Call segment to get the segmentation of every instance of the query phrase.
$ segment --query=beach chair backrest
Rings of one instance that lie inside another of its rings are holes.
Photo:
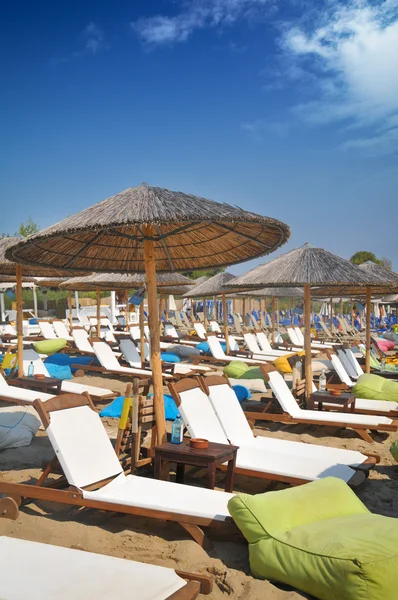
[[[354,384],[348,375],[343,365],[340,360],[336,354],[330,354],[330,359],[335,370],[338,376],[342,382],[343,383],[350,387]]]
[[[298,346],[302,345],[297,338],[297,335],[295,331],[292,327],[287,327],[286,330],[290,340],[292,344]]]
[[[61,320],[56,320],[54,319],[52,323],[54,329],[58,337],[66,339],[70,337],[69,333],[66,327],[64,322]]]
[[[171,323],[165,323],[164,329],[165,331],[165,336],[170,337],[177,339],[179,339],[179,336],[173,324]]]
[[[212,320],[209,324],[210,328],[210,331],[216,333],[222,333],[219,323],[215,322],[217,321]]]
[[[51,323],[47,321],[38,320],[38,323],[40,330],[41,333],[45,339],[57,339],[57,336]]]
[[[351,348],[347,348],[345,351],[347,356],[355,370],[358,377],[363,374],[364,374],[364,372],[356,357],[353,352]]]
[[[272,347],[265,333],[266,332],[256,332],[256,336],[259,344],[262,351],[267,351],[272,350]]]
[[[120,370],[120,365],[118,361],[111,348],[105,342],[99,341],[92,341],[92,347],[100,363],[105,369],[114,370]]]
[[[340,349],[337,350],[337,355],[345,370],[349,377],[352,378],[356,379],[357,378],[357,374],[354,368],[344,350]]]
[[[275,370],[267,373],[270,387],[282,408],[284,412],[288,413],[292,416],[301,416],[301,410],[282,376],[279,372]]]
[[[10,387],[9,386],[3,374],[3,373],[0,372],[0,390],[6,390]]]
[[[201,323],[195,322],[194,324],[194,328],[199,338],[206,340],[207,335],[206,334],[206,330],[203,324]]]
[[[209,398],[201,388],[198,381],[187,378],[174,385],[169,384],[170,391],[177,405],[179,404],[178,409],[191,437],[198,438],[203,438],[215,443],[228,444],[228,440],[220,423],[214,411]]]
[[[130,325],[129,328],[130,335],[133,340],[135,341],[139,341],[140,339],[140,327],[137,325]]]
[[[141,368],[141,358],[135,345],[131,339],[121,339],[119,345],[121,351],[129,365],[136,368]]]
[[[216,375],[205,378],[204,382],[208,388],[210,401],[228,440],[235,445],[249,445],[253,442],[254,436],[236,395],[224,377],[222,377]]]
[[[207,339],[209,346],[210,351],[214,358],[223,360],[227,358],[218,339],[215,335],[209,335]]]
[[[304,345],[304,337],[301,329],[297,326],[296,326],[293,328],[296,335],[297,340],[298,340],[300,345]]]
[[[90,344],[88,334],[86,330],[82,328],[76,328],[72,330],[72,336],[77,348],[82,352],[93,353],[93,349]]]
[[[238,315],[235,313],[232,314],[235,330],[236,330],[238,334],[240,334],[242,333],[242,329],[240,321]]]
[[[117,342],[117,341],[112,330],[106,329],[104,332],[103,338],[108,342],[116,344]]]
[[[117,475],[122,472],[122,468],[115,453],[111,442],[98,414],[87,403],[71,408],[59,409],[49,412],[50,422],[46,429],[48,436],[69,483],[81,488]],[[66,394],[56,398],[58,408],[64,403],[68,407],[68,398],[72,395]],[[47,413],[50,400],[46,403],[38,405]],[[39,403],[35,400],[35,406]]]
[[[262,353],[257,343],[255,335],[251,333],[244,333],[244,339],[247,346],[250,351],[254,354]]]
[[[14,327],[10,324],[3,324],[1,325],[0,326],[0,336],[1,334],[8,335],[13,335],[17,336],[17,333],[15,327]]]
[[[229,335],[229,346],[231,351],[238,352],[239,350],[239,345],[234,335]]]
[[[24,376],[28,376],[28,369],[31,362],[33,362],[34,368],[34,374],[41,374],[45,376],[45,377],[49,377],[49,374],[42,360],[39,355],[35,350],[31,349],[27,349],[23,351],[23,368]]]

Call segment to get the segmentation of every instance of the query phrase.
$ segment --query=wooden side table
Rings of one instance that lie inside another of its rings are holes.
[[[22,377],[16,377],[8,379],[8,383],[17,387],[39,391],[46,393],[54,394],[59,394],[61,390],[62,380],[57,378],[47,377],[40,379],[33,377],[29,377],[26,376]]]
[[[330,403],[342,406],[344,412],[348,412],[355,413],[355,395],[349,392],[343,392],[337,396],[333,395],[328,391],[318,391],[311,394],[311,395],[308,401],[308,408],[313,409],[318,408],[319,412],[323,410],[323,403]]]
[[[170,442],[166,442],[154,448],[155,455],[154,459],[155,477],[160,480],[165,473],[164,467],[168,466],[171,461],[177,463],[176,480],[179,484],[184,482],[185,465],[197,466],[207,468],[208,472],[208,487],[213,490],[215,486],[216,470],[217,466],[228,462],[226,482],[225,483],[225,492],[232,492],[233,488],[236,459],[238,447],[230,445],[214,443],[209,442],[208,448],[200,449],[190,447],[189,439],[184,439],[181,444],[174,444]]]

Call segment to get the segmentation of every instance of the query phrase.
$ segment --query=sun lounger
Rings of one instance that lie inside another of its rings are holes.
[[[226,355],[223,350],[219,340],[214,333],[212,334],[208,334],[207,340],[212,356],[196,356],[192,357],[192,361],[195,365],[196,362],[201,360],[214,362],[224,364],[228,364],[232,361],[238,361],[243,362],[254,365],[265,364],[265,360],[261,359],[254,359],[246,357],[233,355]],[[240,354],[244,354],[243,352]]]
[[[6,498],[0,498],[0,517],[17,519],[21,498],[44,500],[114,512],[125,513],[177,522],[181,524],[197,542],[203,544],[204,536],[201,526],[224,526],[231,521],[226,504],[233,495],[229,493],[190,486],[133,475],[125,475],[104,427],[88,396],[62,395],[45,402],[35,401],[34,406],[41,419],[69,486],[66,490],[42,486],[51,470],[47,469],[36,485],[12,483],[0,479],[0,494],[6,494]]]
[[[312,340],[311,342],[311,346],[315,349],[329,348],[333,348],[333,346],[337,344],[335,343],[318,341],[316,340]],[[300,327],[296,326],[290,328],[295,332],[296,338],[298,341],[300,345],[304,346],[305,341],[303,333]]]
[[[275,350],[271,348],[271,346],[269,350],[262,350],[259,346],[257,342],[256,337],[253,333],[244,333],[244,340],[249,350],[253,355],[262,357],[263,355],[264,359],[272,361],[276,358],[292,354],[291,352],[282,350]]]
[[[296,485],[331,475],[342,479],[355,485],[363,481],[365,477],[363,473],[357,473],[349,465],[336,463],[336,460],[320,460],[317,455],[304,457],[296,454],[293,446],[291,450],[276,451],[271,453],[267,448],[254,445],[252,439],[238,447],[235,473],[290,483]],[[187,427],[191,437],[208,439],[213,442],[225,444],[230,443],[219,419],[216,414],[208,396],[201,388],[199,381],[192,379],[185,379],[175,384],[169,384],[169,389],[178,407],[184,422]]]
[[[246,415],[250,421],[265,420],[293,424],[311,424],[349,428],[353,430],[363,439],[369,443],[373,443],[373,440],[368,431],[384,431],[388,432],[397,431],[397,425],[392,419],[382,416],[363,415],[348,413],[325,412],[313,410],[305,410],[300,408],[287,385],[282,376],[277,370],[267,365],[260,367],[283,411],[282,414],[254,412],[248,412]]]
[[[72,330],[72,337],[77,349],[78,349],[81,354],[94,356],[94,352],[89,340],[88,332],[82,327],[74,327]]]
[[[97,400],[103,400],[112,399],[116,397],[115,393],[108,389],[82,384],[68,380],[63,380],[61,386],[61,393],[67,393],[80,394],[87,392],[89,395]],[[50,376],[45,365],[36,351],[32,349],[28,349],[23,351],[23,367],[24,375],[27,376],[29,365],[32,361],[34,365],[34,374],[42,374],[46,377]],[[78,368],[82,368],[80,364]]]
[[[52,325],[55,332],[58,337],[61,338],[65,339],[69,341],[73,341],[73,338],[69,333],[64,322],[60,319],[53,319],[52,321]]]
[[[46,339],[49,340],[53,339],[57,339],[58,337],[52,325],[49,321],[40,319],[37,320],[41,335]]]
[[[368,471],[377,462],[374,457],[355,451],[278,439],[269,436],[254,436],[243,410],[228,380],[225,376],[215,375],[201,379],[202,386],[208,397],[230,443],[240,446],[252,446],[266,450],[272,454],[279,451],[293,453],[304,458],[312,458],[344,464],[356,468],[362,468]]]
[[[135,600],[160,600],[164,599],[183,600],[194,600],[200,592],[206,594],[210,593],[213,581],[207,576],[178,571],[165,567],[69,548],[2,536],[0,540],[0,575],[2,600],[19,600],[26,598],[33,600],[65,600],[70,597],[76,600],[113,600],[117,598],[131,598]],[[23,578],[19,575],[23,564]]]
[[[6,402],[15,403],[22,405],[30,405],[38,398],[44,402],[54,397],[53,395],[22,388],[11,385],[6,381],[2,373],[0,373],[0,399]],[[12,383],[12,379],[10,379],[10,383]]]

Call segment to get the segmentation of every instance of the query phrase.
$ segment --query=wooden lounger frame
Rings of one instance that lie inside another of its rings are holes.
[[[182,392],[197,388],[199,387],[208,397],[210,393],[209,386],[226,384],[231,385],[227,377],[215,375],[212,375],[205,378],[199,376],[195,379],[186,379],[175,384],[169,382],[168,388],[177,406],[180,406],[181,402],[179,395]],[[285,483],[294,486],[302,485],[309,482],[307,480],[270,473],[235,467],[235,473],[263,479]],[[347,483],[352,488],[358,487],[365,479],[368,473],[380,459],[375,458],[373,455],[368,455],[368,459],[363,464],[358,467],[351,467],[356,471],[352,477]],[[226,472],[226,466],[222,465],[220,469]],[[245,413],[246,418],[250,421],[248,417],[249,413]]]
[[[262,420],[294,425],[299,424],[336,427],[344,429],[351,429],[356,432],[358,436],[368,443],[375,443],[368,431],[387,432],[397,432],[398,428],[398,423],[384,424],[376,426],[372,426],[333,421],[332,415],[329,421],[319,421],[297,417],[293,417],[289,414],[285,412],[280,413],[258,412],[247,411],[245,414],[248,420],[254,422]],[[262,365],[261,370],[268,382],[269,380],[268,373],[278,369],[270,365]]]
[[[55,457],[43,471],[40,477],[34,485],[30,484],[13,483],[0,480],[0,494],[6,494],[5,498],[0,498],[0,517],[17,520],[20,505],[30,500],[40,500],[127,514],[165,520],[179,523],[201,547],[205,546],[207,540],[202,527],[210,527],[214,529],[223,529],[231,526],[236,531],[232,518],[228,517],[226,521],[222,522],[205,517],[199,517],[154,509],[149,509],[83,498],[83,494],[79,488],[68,484],[64,475],[57,480],[51,480],[50,484],[44,485],[48,477],[57,465],[58,461]],[[88,406],[95,412],[95,408],[88,394],[79,395],[75,394],[66,394],[52,398],[44,403],[39,400],[34,401],[33,405],[40,417],[46,430],[51,422],[51,413],[58,410],[83,406]],[[85,487],[87,491],[101,488],[115,478],[113,477]]]

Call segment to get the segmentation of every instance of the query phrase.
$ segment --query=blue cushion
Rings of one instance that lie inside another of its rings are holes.
[[[28,323],[32,325],[36,325],[37,324],[37,320],[36,318],[33,318],[29,319]]]
[[[114,400],[100,412],[100,417],[105,417],[120,418],[121,416],[124,400],[124,396],[120,396]],[[170,420],[174,421],[177,415],[178,411],[177,407],[171,395],[165,394],[164,396],[165,416],[166,420]],[[152,395],[148,395],[149,398]]]
[[[205,341],[203,341],[196,345],[195,347],[205,354],[210,354],[210,351],[208,343]],[[220,342],[222,348],[225,353],[226,351],[226,343],[224,342]]]
[[[234,391],[240,403],[252,397],[250,390],[245,386],[238,384],[237,385],[233,385],[232,388]]]
[[[59,365],[67,365],[71,368],[72,374],[78,369],[70,367],[72,364],[83,365],[87,365],[91,364],[100,366],[96,358],[94,359],[89,356],[70,356],[67,354],[56,353],[45,359],[46,367],[48,362]]]
[[[180,357],[175,354],[169,353],[161,353],[161,360],[165,362],[174,363],[179,363],[180,361]]]
[[[46,363],[46,368],[48,372],[50,377],[52,377],[63,380],[68,380],[72,379],[72,373],[70,367],[67,365],[60,365],[49,362]]]

